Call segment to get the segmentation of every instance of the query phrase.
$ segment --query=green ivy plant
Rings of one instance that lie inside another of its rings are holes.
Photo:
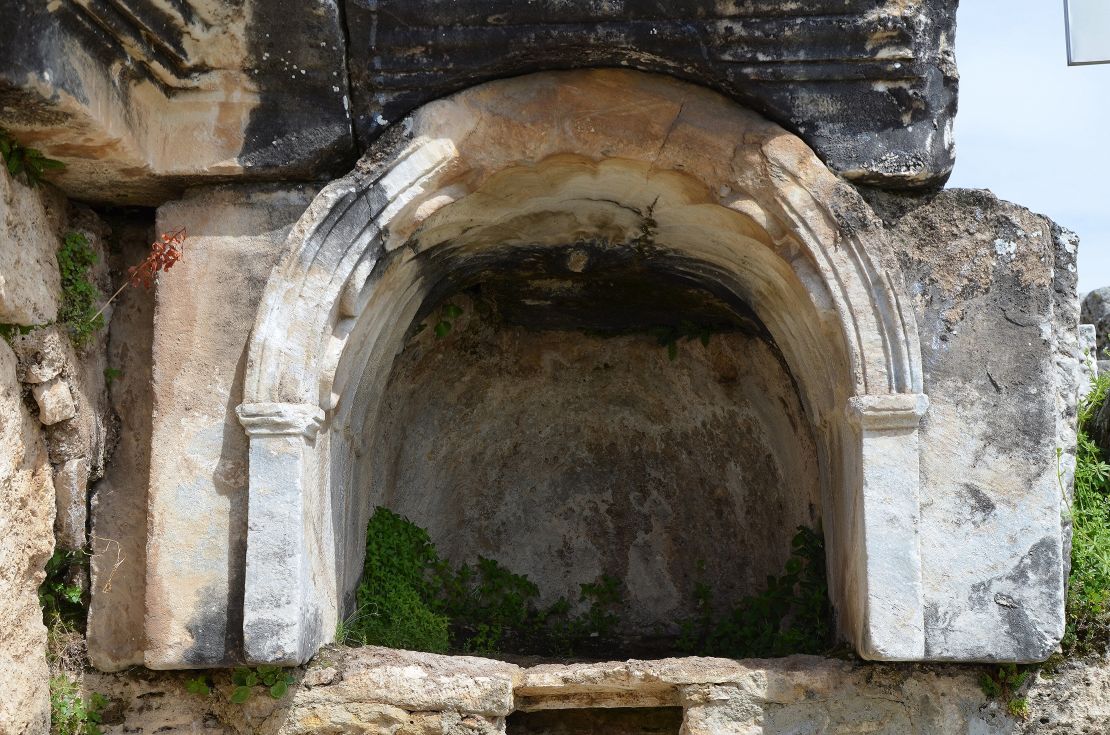
[[[7,133],[0,131],[0,157],[9,174],[14,178],[22,178],[28,186],[35,186],[41,183],[46,172],[64,168],[64,162],[48,158],[38,149],[22,146],[11,138]]]
[[[80,347],[87,343],[91,336],[104,326],[103,315],[97,312],[96,304],[101,295],[99,290],[90,278],[90,271],[98,259],[85,236],[78,232],[71,232],[66,235],[57,255],[62,287],[63,300],[57,320],[66,326],[76,346]]]
[[[65,675],[61,675],[50,678],[51,725],[52,735],[102,735],[101,724],[101,712],[109,701],[99,693],[92,693],[87,700],[82,696],[77,682]]]

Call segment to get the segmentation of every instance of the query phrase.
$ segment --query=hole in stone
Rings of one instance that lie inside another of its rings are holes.
[[[594,735],[601,732],[607,735],[677,735],[682,727],[683,710],[679,707],[660,707],[656,708],[615,708],[547,710],[534,712],[517,712],[507,718],[506,729],[507,735]]]
[[[581,243],[574,246],[520,249],[450,268],[423,307],[389,376],[372,438],[367,436],[361,477],[369,478],[369,507],[384,506],[425,528],[442,556],[456,565],[486,557],[536,583],[544,606],[562,597],[579,606],[581,584],[614,579],[620,598],[614,635],[596,642],[586,657],[667,656],[681,649],[682,621],[694,619],[705,596],[718,615],[766,587],[768,575],[782,575],[796,528],[820,526],[820,484],[814,427],[803,409],[798,388],[776,344],[752,308],[696,264],[658,254]],[[508,639],[504,653],[546,653],[552,651],[516,650]]]

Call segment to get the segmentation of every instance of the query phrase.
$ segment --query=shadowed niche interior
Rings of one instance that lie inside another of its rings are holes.
[[[750,306],[699,270],[705,266],[662,250],[581,242],[568,246],[518,247],[492,252],[448,271],[425,301],[392,368],[363,460],[371,507],[384,506],[427,529],[441,556],[456,564],[486,557],[534,581],[545,605],[562,596],[574,604],[584,583],[614,579],[620,602],[617,654],[650,656],[673,652],[681,621],[695,615],[706,600],[719,612],[765,587],[767,576],[782,573],[797,526],[819,527],[820,485],[814,426],[802,406],[797,385],[772,337]]]
[[[514,713],[507,719],[506,732],[510,735],[591,735],[596,732],[608,735],[677,735],[681,729],[683,710],[679,707],[648,707],[637,708],[564,709]]]

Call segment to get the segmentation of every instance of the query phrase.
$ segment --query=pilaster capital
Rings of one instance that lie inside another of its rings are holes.
[[[241,423],[249,436],[302,436],[313,440],[323,425],[325,413],[319,406],[311,404],[277,403],[244,403],[236,408],[236,413]]]
[[[851,397],[848,402],[847,412],[850,419],[858,426],[865,430],[904,429],[916,429],[920,424],[920,420],[928,409],[929,401],[925,394],[911,393],[898,394],[868,395]]]

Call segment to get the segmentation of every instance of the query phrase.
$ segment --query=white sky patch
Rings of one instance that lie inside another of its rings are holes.
[[[1083,292],[1110,284],[1110,185],[1106,184],[1110,170],[1110,65],[1067,67],[1063,4],[1061,0],[964,0],[959,8],[956,49],[961,81],[955,132],[957,162],[949,187],[990,188],[996,195],[1047,215],[1079,235],[1079,290]]]

